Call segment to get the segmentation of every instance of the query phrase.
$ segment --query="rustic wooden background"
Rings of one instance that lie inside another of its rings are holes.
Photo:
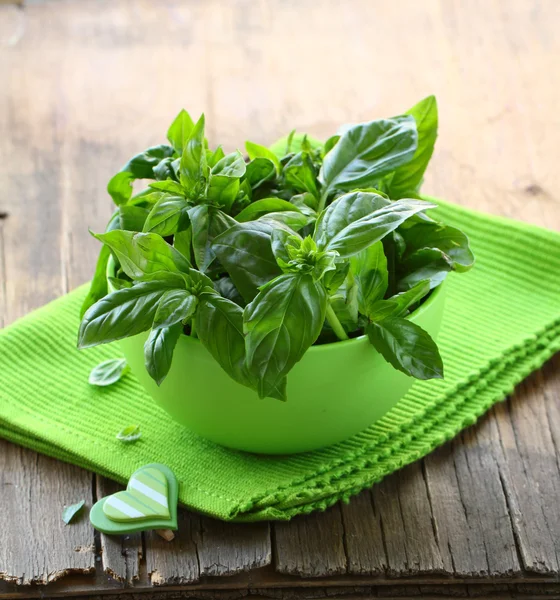
[[[98,249],[86,228],[102,229],[112,208],[104,186],[114,171],[138,150],[162,141],[171,118],[184,106],[195,115],[205,111],[212,143],[220,139],[229,151],[249,138],[266,144],[294,127],[323,138],[331,134],[339,123],[369,119],[402,111],[427,94],[436,93],[441,108],[440,138],[424,191],[476,208],[560,230],[558,146],[560,142],[560,0],[346,0],[202,1],[190,0],[60,0],[7,3],[0,1],[0,324],[6,324],[89,279]],[[169,584],[186,594],[244,595],[250,592],[274,597],[333,595],[397,596],[498,594],[560,597],[560,359],[556,357],[478,424],[436,452],[343,505],[285,524],[228,525],[183,511],[178,539],[169,545],[150,534],[117,540],[95,535],[86,518],[66,528],[60,520],[62,506],[84,496],[89,507],[97,497],[115,491],[115,484],[79,469],[0,441],[0,580],[0,597],[113,593],[127,589],[152,593]]]

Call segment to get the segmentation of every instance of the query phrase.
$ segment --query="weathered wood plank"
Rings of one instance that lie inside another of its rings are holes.
[[[232,575],[245,571],[266,566],[271,563],[271,545],[270,528],[268,523],[239,524],[227,523],[212,519],[203,516],[200,520],[200,536],[197,546],[200,571],[200,576],[209,576]]]
[[[91,476],[83,470],[40,455],[0,440],[0,552],[0,579],[24,585],[34,583],[46,584],[73,572],[91,572],[95,566],[93,535],[87,519],[87,510],[92,504]],[[63,507],[85,500],[87,507],[72,524],[66,525],[62,520]]]
[[[348,573],[355,575],[367,575],[384,574],[387,566],[382,527],[379,513],[374,507],[370,490],[364,490],[347,504],[341,503],[340,507],[343,521]]]
[[[454,455],[460,442],[451,442],[427,456],[424,460],[427,482],[430,494],[435,526],[446,572],[462,577],[488,574],[488,565],[484,543],[484,533],[480,528],[480,522],[472,517],[472,511],[467,509],[461,491],[459,476],[454,464]]]
[[[100,533],[100,542],[103,570],[113,578],[130,584],[139,579],[139,570],[140,560],[142,556],[142,533],[134,534],[123,536],[111,536]],[[96,477],[96,497],[100,498],[117,492],[124,487],[103,477]]]
[[[347,563],[344,545],[344,531],[340,506],[336,505],[324,512],[298,517],[287,523],[281,522],[273,524],[273,534],[276,570],[281,573],[306,577],[332,576],[347,572]]]
[[[188,584],[198,581],[200,572],[197,549],[200,527],[200,517],[186,510],[178,510],[178,529],[175,533],[175,539],[171,542],[167,542],[154,532],[146,532],[144,535],[146,555],[146,567],[150,583],[155,586],[166,585],[181,585]]]
[[[496,425],[492,432],[493,449],[500,466],[500,472],[523,565],[528,571],[540,573],[559,572],[560,544],[560,482],[559,456],[552,437],[550,422],[546,407],[548,399],[545,394],[545,381],[542,373],[536,373],[516,390],[507,405],[498,405],[492,410],[496,416]],[[553,386],[548,385],[549,393],[557,393]]]
[[[33,67],[33,57],[19,56],[17,75],[12,68],[6,71],[10,94],[0,114],[0,159],[6,176],[2,177],[3,201],[1,212],[8,217],[2,219],[2,257],[0,276],[3,300],[3,322],[7,324],[65,291],[66,285],[60,247],[62,228],[61,181],[58,166],[58,145],[56,104],[47,72],[38,73]],[[61,463],[2,442],[0,468],[3,484],[0,488],[0,578],[25,584],[34,582],[47,583],[73,571],[90,572],[95,566],[93,531],[84,516],[75,524],[65,526],[61,519],[63,507],[83,499],[89,508],[93,502],[91,475],[84,470]],[[28,119],[28,97],[36,98],[38,108],[33,119]],[[45,48],[39,40],[35,50],[40,54]]]
[[[455,466],[458,476],[462,499],[469,522],[475,522],[476,531],[480,533],[483,541],[488,565],[488,574],[494,577],[517,574],[522,570],[518,560],[517,549],[513,533],[510,515],[500,476],[500,467],[493,455],[489,436],[494,422],[488,415],[479,422],[478,426],[469,428],[461,436],[462,444],[456,444]]]
[[[432,524],[432,513],[420,462],[411,465],[389,477],[372,489],[373,505],[379,513],[382,526],[388,565],[388,571],[392,576],[415,575],[444,572],[443,562]]]

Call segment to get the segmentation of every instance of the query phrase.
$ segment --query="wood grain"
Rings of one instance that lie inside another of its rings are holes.
[[[560,174],[556,159],[560,130],[558,74],[560,3],[555,0],[511,0],[507,2],[440,0],[386,2],[318,0],[256,2],[175,0],[52,0],[19,6],[0,4],[0,165],[0,323],[5,324],[90,278],[98,247],[86,228],[102,229],[112,208],[104,187],[115,169],[141,148],[160,142],[170,119],[183,105],[195,114],[205,111],[212,144],[221,141],[229,151],[248,138],[266,144],[296,126],[322,138],[331,134],[340,122],[366,120],[401,111],[431,92],[438,96],[441,119],[438,146],[423,189],[465,205],[560,230]],[[260,585],[261,590],[284,589],[276,595],[298,597],[292,586],[316,581],[315,596],[326,582],[348,582],[347,595],[437,595],[443,593],[439,576],[479,583],[445,588],[447,594],[557,594],[560,564],[560,358],[556,358],[523,384],[510,399],[453,442],[341,506],[285,524],[234,527],[182,511],[179,536],[170,545],[151,535],[119,541],[100,535],[101,560],[93,589],[112,593],[127,582],[145,593],[155,585],[196,586],[235,588],[240,571],[274,565],[274,578]],[[79,493],[90,503],[95,499],[89,474],[0,441],[0,505],[10,507],[0,513],[0,574],[11,582],[52,581],[67,572],[92,570],[94,535],[85,519],[65,528],[60,524],[61,507]],[[551,587],[518,589],[511,583],[532,576],[550,582]],[[110,493],[114,484],[97,477],[95,495]],[[19,541],[6,544],[17,525]],[[117,584],[103,576],[103,570],[123,581]],[[391,586],[387,576],[407,583]],[[484,580],[497,582],[487,589],[479,585]]]

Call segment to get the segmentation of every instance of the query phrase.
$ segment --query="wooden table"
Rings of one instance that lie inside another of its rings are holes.
[[[229,151],[249,138],[266,144],[294,127],[325,138],[341,123],[395,114],[431,92],[438,96],[441,116],[440,139],[424,190],[468,206],[560,229],[559,106],[560,2],[511,0],[275,1],[86,0],[34,2],[22,6],[0,5],[0,190],[0,318],[4,325],[89,279],[99,245],[87,233],[87,226],[100,231],[112,210],[104,186],[115,170],[137,151],[161,141],[170,120],[183,105],[195,115],[205,110],[211,141],[221,140]],[[118,539],[95,535],[86,518],[67,528],[60,522],[69,488],[89,504],[117,488],[112,482],[0,440],[0,586],[0,598],[60,595],[71,596],[141,592],[153,596],[238,597],[251,594],[273,597],[500,595],[504,597],[560,597],[560,361],[557,357],[472,428],[442,448],[343,505],[287,523],[229,525],[183,511],[178,539],[169,545],[151,534]]]

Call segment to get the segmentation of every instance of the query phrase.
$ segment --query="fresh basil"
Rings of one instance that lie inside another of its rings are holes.
[[[474,259],[466,234],[425,214],[436,205],[422,200],[418,191],[437,138],[437,106],[434,97],[427,97],[401,116],[344,126],[324,143],[293,130],[270,147],[247,141],[247,159],[237,150],[226,155],[221,146],[211,149],[205,136],[205,116],[194,122],[186,111],[180,111],[166,133],[170,145],[154,146],[136,155],[109,181],[108,190],[118,206],[105,233],[95,235],[103,243],[92,284],[83,306],[78,346],[89,347],[150,331],[145,346],[146,369],[159,385],[170,371],[174,349],[181,335],[198,338],[219,365],[235,381],[265,396],[286,400],[290,371],[311,345],[346,340],[366,333],[372,345],[396,368],[421,380],[443,376],[442,362],[432,338],[407,318],[452,271],[461,273],[473,267]],[[138,179],[147,179],[146,188],[133,195],[132,185]],[[116,269],[106,277],[111,255]],[[110,382],[112,373],[99,379]]]
[[[145,232],[156,233],[162,236],[168,236],[187,229],[190,223],[188,212],[190,205],[184,197],[167,194],[163,194],[145,218],[145,221],[141,229]]]
[[[152,329],[168,328],[178,323],[187,321],[195,312],[197,305],[197,297],[189,291],[185,289],[174,289],[164,292],[160,300],[153,319]]]
[[[91,385],[102,387],[108,386],[113,384],[120,380],[129,370],[128,366],[125,359],[109,359],[98,364],[91,370],[88,381]]]
[[[183,151],[183,148],[191,133],[194,127],[194,123],[188,112],[186,110],[182,109],[169,128],[167,133],[167,137],[169,141],[178,154],[181,155]]]
[[[250,159],[254,160],[258,158],[262,158],[267,159],[273,163],[278,174],[281,170],[281,164],[279,159],[274,152],[265,147],[255,143],[247,141],[245,145],[247,153]]]
[[[268,397],[294,365],[318,337],[324,324],[327,301],[325,289],[308,274],[291,273],[282,275],[267,284],[244,310],[244,330],[246,334],[247,356],[247,365],[251,374],[257,379],[257,387],[260,398]]]
[[[370,323],[366,329],[369,340],[376,349],[393,367],[410,376],[423,380],[443,377],[443,364],[436,345],[427,332],[413,322],[403,318],[390,317],[376,323]]]
[[[272,224],[256,221],[251,221],[246,223],[235,225],[214,239],[212,247],[220,262],[226,270],[245,301],[250,302],[257,294],[259,288],[282,272],[276,261],[271,245],[271,236],[273,229]]]
[[[144,345],[144,353],[145,365],[148,372],[157,385],[161,384],[167,375],[170,369],[174,350],[178,340],[182,332],[182,326],[179,322],[173,325],[160,327],[156,329],[152,329]]]
[[[195,199],[201,191],[205,184],[208,177],[209,169],[206,161],[205,142],[204,135],[205,121],[203,114],[194,126],[185,142],[179,166],[180,182],[190,198]]]
[[[81,322],[78,337],[78,348],[85,348],[114,341],[141,333],[150,329],[160,301],[164,293],[174,287],[174,282],[163,280],[141,282],[132,287],[118,290],[108,295],[87,310]]]
[[[345,131],[332,149],[325,155],[319,176],[319,180],[324,187],[324,196],[335,190],[344,191],[373,186],[385,175],[411,160],[417,148],[418,139],[415,121],[412,116],[403,116],[392,119],[380,120],[353,126]]]
[[[393,202],[368,214],[356,220],[351,221],[346,211],[341,214],[337,211],[339,199],[329,206],[323,218],[319,221],[316,236],[319,242],[319,246],[329,250],[337,251],[342,257],[348,257],[358,253],[381,239],[400,225],[407,219],[421,211],[435,207],[435,205],[423,201],[406,199]]]
[[[95,234],[95,237],[104,243],[114,252],[126,274],[133,279],[145,279],[154,274],[161,271],[174,272],[186,271],[190,266],[189,261],[179,252],[158,235],[151,233],[137,233],[120,230],[115,230],[102,234]]]
[[[124,443],[129,443],[136,442],[141,436],[141,430],[139,425],[129,425],[121,430],[116,436],[118,440]]]
[[[233,302],[216,294],[205,294],[201,296],[196,318],[196,329],[198,337],[206,348],[228,375],[237,382],[250,387],[254,387],[246,365],[246,359],[245,340],[243,332],[243,310]]]
[[[67,525],[71,523],[74,519],[82,510],[85,504],[85,500],[78,501],[79,502],[69,506],[65,506],[62,514],[62,518],[63,522]]]
[[[417,192],[422,181],[423,176],[433,153],[438,129],[438,116],[436,100],[434,96],[429,96],[421,101],[406,113],[415,119],[418,136],[418,144],[412,160],[397,168],[392,175],[388,186],[391,197],[398,199]]]
[[[357,296],[359,309],[362,314],[367,315],[369,306],[384,297],[388,287],[388,276],[387,261],[382,242],[378,241],[355,255],[350,259],[350,267],[357,286]]]

